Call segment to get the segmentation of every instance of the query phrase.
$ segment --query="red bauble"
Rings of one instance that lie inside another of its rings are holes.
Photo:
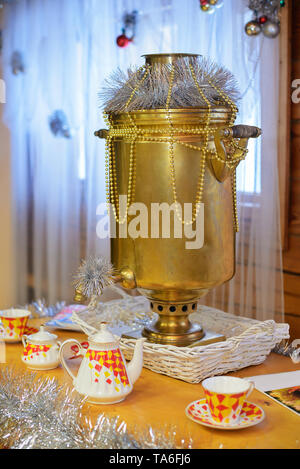
[[[208,5],[209,1],[208,3],[208,0],[200,0],[200,5],[203,6]]]
[[[127,46],[132,41],[124,34],[120,34],[122,35],[118,36],[116,41],[118,46],[123,48]]]
[[[267,16],[263,15],[265,16],[261,16],[259,19],[259,23],[261,24],[265,24],[266,23],[268,19]]]

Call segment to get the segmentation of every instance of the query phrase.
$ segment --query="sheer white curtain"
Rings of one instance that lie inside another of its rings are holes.
[[[3,55],[7,88],[6,120],[11,131],[13,187],[15,207],[15,246],[17,253],[17,274],[18,302],[25,303],[27,299],[28,272],[32,273],[35,297],[39,298],[47,295],[50,302],[62,299],[70,293],[71,275],[80,260],[79,246],[80,240],[80,183],[79,174],[81,110],[80,101],[83,92],[80,77],[80,63],[76,48],[83,30],[80,1],[62,2],[57,0],[45,1],[18,1],[5,8],[4,50]],[[70,139],[54,136],[49,127],[49,117],[57,110],[63,110],[68,118],[70,127],[74,129],[74,135]],[[22,55],[26,72],[13,75],[11,68],[11,56],[16,51]]]
[[[238,121],[245,124],[262,126],[264,136],[251,145],[247,160],[240,165],[238,176],[240,231],[237,237],[237,273],[234,279],[205,297],[204,302],[234,313],[261,318],[273,317],[274,311],[283,312],[279,227],[276,135],[278,82],[277,77],[278,59],[278,40],[246,37],[243,27],[251,15],[244,0],[226,0],[223,7],[211,15],[201,12],[198,0],[183,2],[179,0],[63,0],[20,0],[14,4],[6,7],[6,27],[4,33],[4,52],[8,93],[6,118],[12,132],[13,152],[13,166],[16,215],[16,248],[18,252],[18,280],[20,299],[25,299],[28,267],[32,268],[36,297],[47,293],[50,302],[69,298],[71,277],[78,264],[81,255],[100,253],[109,255],[109,240],[101,240],[96,237],[97,206],[105,200],[104,155],[104,143],[93,135],[94,131],[105,126],[97,96],[105,78],[118,66],[124,69],[130,64],[143,64],[142,54],[160,52],[191,52],[208,56],[229,68],[237,78],[243,96]],[[123,13],[138,10],[138,26],[134,43],[122,50],[116,46],[115,39],[121,32]],[[54,137],[49,129],[48,118],[58,108],[65,112],[73,132],[71,139]],[[14,49],[23,52],[26,69],[24,74],[13,76],[9,64]],[[28,266],[28,235],[33,234],[33,264]],[[80,232],[86,229],[86,252],[80,250]],[[33,200],[33,215],[28,218],[29,200]]]

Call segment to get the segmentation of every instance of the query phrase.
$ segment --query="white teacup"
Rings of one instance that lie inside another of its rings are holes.
[[[205,379],[202,383],[212,419],[219,425],[232,425],[237,423],[245,400],[250,394],[254,387],[254,383],[241,378],[226,376],[218,376]]]
[[[22,335],[24,334],[27,323],[30,313],[28,310],[20,309],[9,309],[0,311],[0,338],[6,342],[16,342],[21,341]]]

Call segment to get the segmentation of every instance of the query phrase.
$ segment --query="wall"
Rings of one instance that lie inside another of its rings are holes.
[[[291,335],[295,338],[300,338],[300,103],[292,103],[291,124],[291,162],[290,185],[290,200],[288,230],[288,239],[287,248],[284,252],[283,257],[285,301],[285,305],[286,321],[290,323],[291,327]],[[292,27],[292,81],[296,79],[300,79],[300,1],[294,0],[293,4]]]
[[[12,307],[15,303],[14,279],[13,264],[14,266],[13,255],[13,235],[11,209],[11,179],[10,156],[10,150],[9,133],[2,121],[2,116],[4,105],[0,103],[0,308]],[[0,78],[3,77],[1,66],[1,54],[0,57]],[[0,29],[2,22],[2,14],[0,9]]]

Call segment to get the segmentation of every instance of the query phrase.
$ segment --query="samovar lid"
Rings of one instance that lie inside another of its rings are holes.
[[[145,59],[145,63],[151,65],[155,63],[163,64],[175,62],[178,58],[192,57],[196,57],[195,58],[199,57],[199,54],[185,53],[158,53],[154,54],[145,54],[141,56],[146,58]]]

